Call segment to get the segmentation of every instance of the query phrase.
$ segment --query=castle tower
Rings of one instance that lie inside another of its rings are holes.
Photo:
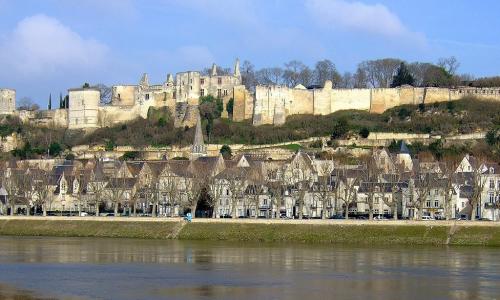
[[[212,78],[213,76],[217,76],[217,67],[215,63],[213,63],[211,73]]]
[[[194,160],[200,157],[208,156],[207,155],[207,148],[204,142],[202,131],[201,122],[201,118],[198,111],[194,140],[193,144],[191,148],[191,159]]]
[[[0,114],[11,114],[15,112],[16,108],[16,91],[12,89],[6,89],[0,88]]]
[[[168,74],[167,77],[167,86],[173,86],[174,84],[174,82],[172,74]]]
[[[144,73],[140,81],[139,85],[144,87],[148,87],[149,86],[149,82],[148,75],[147,73]]]
[[[234,76],[240,78],[241,78],[240,66],[240,62],[238,58],[237,58],[235,62],[234,71]]]

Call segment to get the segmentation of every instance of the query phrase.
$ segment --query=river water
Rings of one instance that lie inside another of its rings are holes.
[[[0,299],[201,299],[500,299],[500,249],[491,248],[403,247],[310,246],[298,244],[246,244],[215,242],[164,241],[117,239],[0,237]]]

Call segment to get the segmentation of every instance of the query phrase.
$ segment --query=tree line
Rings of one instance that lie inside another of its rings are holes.
[[[481,78],[476,81],[473,75],[457,73],[461,63],[453,56],[446,58],[440,58],[436,63],[424,62],[409,62],[396,58],[387,58],[363,61],[359,63],[355,71],[341,73],[331,60],[326,59],[316,62],[313,66],[309,66],[298,60],[292,60],[281,66],[256,68],[254,64],[247,60],[242,63],[241,71],[243,84],[250,90],[257,85],[283,85],[291,87],[301,84],[307,87],[323,87],[325,80],[331,80],[334,88],[386,88],[394,86],[395,77],[402,67],[412,79],[411,84],[418,87],[449,87],[461,85],[482,86],[500,86],[500,77]]]

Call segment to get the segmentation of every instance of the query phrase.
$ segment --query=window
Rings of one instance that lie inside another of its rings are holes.
[[[221,89],[218,89],[217,92],[217,96],[220,97],[221,97]]]
[[[218,78],[218,84],[221,85],[222,83],[222,78]]]
[[[439,202],[440,201],[436,200],[434,202],[434,207],[439,207]]]
[[[176,99],[176,91],[174,91],[173,94],[173,99]]]
[[[200,95],[203,97],[205,94],[205,90],[203,89],[200,90]]]
[[[389,213],[388,209],[384,209],[384,213],[385,215],[389,214]]]
[[[221,198],[220,200],[220,204],[222,207],[223,204],[223,200]]]
[[[461,205],[463,209],[465,206],[465,202],[462,202]]]
[[[379,197],[375,197],[375,201],[374,202],[375,204],[379,204]]]
[[[268,200],[266,199],[267,198],[263,199],[263,204],[266,205],[268,204]]]
[[[489,194],[489,202],[492,203],[493,203],[495,199],[494,194],[495,193],[491,192]]]
[[[194,87],[190,86],[190,90],[194,89],[192,88]]]
[[[375,209],[374,212],[375,214],[379,214],[379,209]]]
[[[426,202],[426,207],[431,207],[431,202],[432,201],[428,200]]]
[[[118,95],[118,99],[121,99],[121,96],[119,92]]]
[[[226,189],[226,195],[229,196],[229,189]]]
[[[190,84],[192,84],[193,83],[193,79],[190,79]]]
[[[224,96],[227,96],[228,94],[228,90],[226,89],[224,89]]]
[[[145,100],[149,100],[149,94],[145,94]]]
[[[204,78],[200,79],[200,83],[202,86],[205,82],[205,81]]]
[[[436,195],[440,194],[439,193],[438,189],[435,189],[434,194]]]
[[[495,184],[494,179],[490,179],[489,186],[490,189],[494,189],[495,188]]]

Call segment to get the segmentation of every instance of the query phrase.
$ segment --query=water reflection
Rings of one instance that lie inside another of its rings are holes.
[[[22,238],[0,237],[0,282],[24,290],[28,290],[37,295],[56,294],[61,297],[115,299],[161,299],[165,298],[186,299],[270,299],[345,298],[414,299],[429,298],[452,299],[493,298],[500,294],[500,253],[495,249],[484,248],[396,247],[387,248],[245,244],[111,239],[65,238]],[[3,291],[0,285],[0,300]]]

